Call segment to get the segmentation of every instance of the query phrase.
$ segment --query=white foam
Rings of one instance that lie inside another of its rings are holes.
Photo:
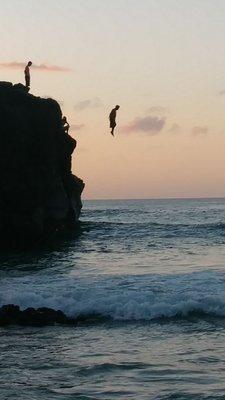
[[[2,281],[0,289],[0,305],[7,304],[17,304],[23,309],[30,307],[49,307],[62,310],[69,316],[75,317],[80,315],[97,313],[105,316],[109,316],[116,320],[149,320],[162,317],[173,317],[177,315],[187,316],[190,312],[195,311],[207,313],[219,316],[225,316],[225,274],[213,272],[175,276],[156,276],[122,277],[115,280],[110,277],[103,278],[93,282],[91,278],[80,280],[71,277],[57,278],[48,283],[41,278],[18,278]]]

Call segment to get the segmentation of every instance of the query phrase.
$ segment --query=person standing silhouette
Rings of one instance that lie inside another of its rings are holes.
[[[33,62],[29,61],[25,68],[24,72],[25,76],[25,84],[27,88],[30,88],[30,66],[33,64],[31,63]]]
[[[65,132],[67,135],[70,127],[70,126],[67,120],[66,116],[63,116],[62,120],[62,124],[64,132]]]
[[[114,136],[114,130],[117,124],[116,123],[116,118],[117,110],[121,107],[118,105],[116,105],[115,108],[112,109],[109,115],[109,117],[111,132],[112,136]]]

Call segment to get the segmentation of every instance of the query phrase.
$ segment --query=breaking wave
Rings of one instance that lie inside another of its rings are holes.
[[[148,275],[144,276],[108,278],[96,281],[87,280],[63,279],[48,284],[37,280],[32,282],[32,278],[26,281],[17,279],[15,284],[7,282],[1,287],[0,298],[0,305],[7,304],[17,304],[23,309],[30,307],[48,307],[62,311],[69,317],[95,320],[110,319],[114,321],[151,321],[159,319],[167,319],[211,316],[221,318],[225,317],[225,274],[216,272],[199,273],[160,277],[156,275],[152,276]]]

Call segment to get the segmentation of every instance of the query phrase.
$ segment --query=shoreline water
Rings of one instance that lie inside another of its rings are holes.
[[[58,400],[73,398],[81,400],[108,400],[147,399],[162,400],[223,399],[225,391],[223,376],[224,366],[225,316],[225,267],[224,263],[225,225],[225,200],[217,200],[153,201],[85,201],[81,219],[82,233],[76,237],[71,237],[54,248],[31,251],[1,258],[0,304],[18,304],[22,310],[28,307],[49,307],[64,312],[66,316],[81,319],[78,324],[70,326],[59,324],[48,326],[24,327],[12,325],[0,328],[1,340],[0,344],[1,364],[3,373],[0,377],[1,394],[4,398]]]

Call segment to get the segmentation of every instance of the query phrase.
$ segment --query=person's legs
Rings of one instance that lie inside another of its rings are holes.
[[[114,130],[116,126],[116,123],[113,123],[110,125],[111,129],[111,133],[114,137]]]
[[[29,76],[25,76],[26,87],[30,87],[30,77]]]

